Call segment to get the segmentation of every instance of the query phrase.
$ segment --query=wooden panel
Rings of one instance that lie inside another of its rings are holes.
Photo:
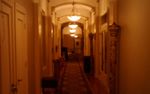
[[[6,4],[1,2],[0,4],[1,8],[0,15],[0,27],[1,25],[0,30],[0,77],[1,77],[0,81],[1,85],[0,83],[1,89],[0,94],[11,94],[10,88],[12,83],[12,64],[11,66],[12,62],[12,49],[11,51],[12,44],[11,40],[12,28],[12,15],[13,17],[12,12],[12,8]]]
[[[2,2],[9,6],[12,6],[13,4],[13,0],[2,0]]]
[[[16,5],[16,12],[15,10],[16,14],[15,20],[16,22],[16,64],[17,80],[16,78],[17,82],[17,85],[18,89],[17,94],[28,94],[28,54],[27,51],[28,53],[27,45],[28,47],[27,42],[28,44],[27,40],[28,42],[27,37],[27,29],[26,24],[27,26],[26,19],[26,13],[25,9],[21,6],[17,4]]]

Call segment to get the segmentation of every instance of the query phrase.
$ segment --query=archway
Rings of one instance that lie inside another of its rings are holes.
[[[65,60],[81,60],[83,55],[83,45],[84,47],[83,42],[83,38],[84,40],[83,35],[83,24],[79,23],[75,23],[79,26],[77,27],[75,32],[70,32],[69,30],[71,29],[68,27],[69,23],[68,21],[67,23],[63,23],[61,26],[61,48],[62,48],[61,52],[62,58],[63,56]]]

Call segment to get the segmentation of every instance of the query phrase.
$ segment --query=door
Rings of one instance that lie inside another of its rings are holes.
[[[13,10],[12,6],[9,5],[9,3],[3,1],[3,2],[0,0],[0,94],[13,94],[11,86],[15,86],[13,84],[13,77],[12,73],[13,75],[12,64],[13,66],[12,50],[13,46],[12,45],[12,34],[13,30],[12,27],[13,23],[12,20],[13,14]]]
[[[16,15],[15,19],[17,20],[15,20],[16,26],[16,69],[17,87],[18,91],[17,89],[17,94],[28,94],[28,54],[27,51],[28,53],[27,45],[28,47],[27,43],[28,39],[27,41],[27,29],[26,25],[27,27],[26,18],[26,12],[24,8],[18,4],[16,4],[16,9],[15,13]]]

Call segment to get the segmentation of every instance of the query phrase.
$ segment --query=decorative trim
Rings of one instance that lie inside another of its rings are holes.
[[[110,67],[109,80],[110,90],[110,94],[117,94],[118,82],[118,60],[119,52],[118,54],[119,50],[119,45],[120,37],[119,39],[120,35],[120,28],[121,30],[120,26],[114,23],[108,27],[110,35],[110,41],[109,48],[110,46],[109,50],[110,52],[109,61]]]

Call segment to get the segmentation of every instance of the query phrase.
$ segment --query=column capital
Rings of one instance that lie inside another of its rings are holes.
[[[108,27],[109,31],[110,31],[110,35],[113,37],[117,37],[121,29],[121,27],[115,23],[114,23]]]

